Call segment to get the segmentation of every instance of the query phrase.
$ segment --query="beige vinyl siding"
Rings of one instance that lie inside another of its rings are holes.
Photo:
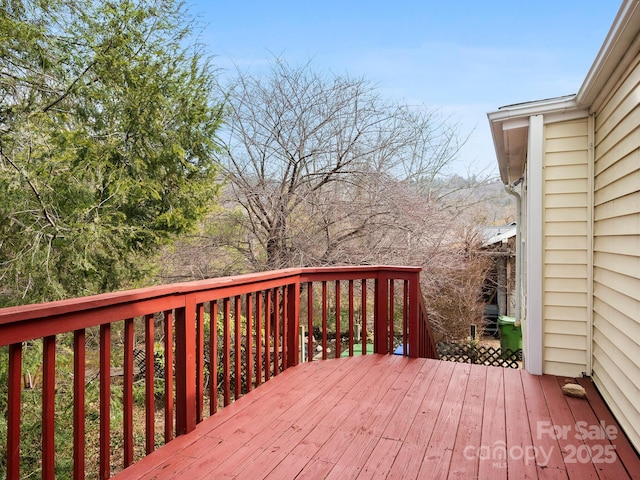
[[[640,110],[638,96],[640,92],[640,69],[637,58],[596,112],[595,123],[594,199],[593,310],[593,379],[615,416],[636,448],[640,448],[640,152]]]
[[[580,376],[587,368],[588,340],[589,277],[588,272],[590,242],[589,237],[589,218],[588,119],[548,124],[545,129],[544,168],[543,181],[544,197],[543,227],[544,231],[543,326],[543,373],[567,376]]]

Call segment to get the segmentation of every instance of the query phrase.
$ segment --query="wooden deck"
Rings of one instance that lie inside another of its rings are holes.
[[[194,432],[180,437],[116,476],[120,480],[129,478],[162,479],[263,479],[325,478],[346,479],[409,479],[428,478],[439,479],[612,478],[617,480],[640,477],[640,460],[589,381],[579,380],[588,390],[588,401],[564,396],[559,388],[565,379],[551,376],[533,376],[522,371],[388,355],[366,356],[307,363],[289,369],[198,425]],[[608,440],[600,425],[610,434]]]

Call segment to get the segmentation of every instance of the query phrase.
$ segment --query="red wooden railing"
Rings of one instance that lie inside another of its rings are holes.
[[[58,418],[56,409],[57,387],[62,374],[56,368],[56,358],[64,343],[72,352],[73,420],[72,424],[73,478],[106,478],[179,435],[192,431],[203,418],[300,361],[354,355],[357,346],[362,353],[394,353],[399,347],[404,355],[437,358],[420,287],[418,267],[369,266],[290,269],[119,292],[50,303],[0,309],[0,346],[7,349],[6,419],[6,458],[0,461],[8,479],[18,479],[21,474],[21,445],[26,441],[20,426],[26,388],[40,390],[41,414],[41,477],[70,476],[56,462]],[[41,384],[23,386],[23,349],[38,343],[42,348]],[[97,461],[85,453],[95,438],[85,435],[89,422],[98,422]],[[99,379],[99,407],[86,398],[92,375]],[[140,383],[144,384],[143,401],[133,393]],[[117,425],[110,422],[115,409],[122,413]],[[88,347],[88,338],[95,342],[95,348]],[[111,466],[117,456],[120,466]]]

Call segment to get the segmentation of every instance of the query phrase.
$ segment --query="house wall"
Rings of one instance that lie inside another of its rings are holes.
[[[588,312],[590,305],[589,296],[590,202],[588,119],[545,124],[544,133],[543,188],[543,333],[543,373],[567,376],[580,376],[587,371],[589,349]]]
[[[622,77],[595,111],[594,211],[593,360],[593,379],[619,422],[636,448],[640,448],[640,105],[640,61],[637,55]]]

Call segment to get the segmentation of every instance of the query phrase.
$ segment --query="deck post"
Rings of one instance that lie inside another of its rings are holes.
[[[8,403],[7,436],[6,475],[7,480],[20,479],[20,438],[21,416],[20,417],[21,403],[22,361],[22,343],[9,344],[8,373]]]
[[[375,280],[374,311],[374,353],[384,354],[388,353],[388,329],[387,325],[389,320],[388,317],[388,309],[389,305],[388,298],[389,295],[388,276],[385,272],[379,272]]]
[[[287,326],[287,353],[286,366],[288,367],[297,365],[299,363],[300,337],[300,284],[297,280],[296,282],[287,286],[287,313],[286,311],[288,325]]]
[[[74,460],[73,471],[73,476],[74,480],[83,480],[85,477],[85,382],[86,358],[86,334],[85,329],[79,329],[74,331],[74,378],[73,382],[74,386],[73,413],[73,456]]]
[[[196,425],[196,324],[196,315],[195,300],[190,294],[185,297],[185,307],[176,309],[175,314],[175,322],[176,352],[175,359],[176,365],[175,380],[176,388],[176,434],[181,435],[194,430]]]
[[[55,371],[56,337],[54,335],[43,338],[43,380],[42,403],[42,472],[43,478],[55,478]]]
[[[418,358],[421,351],[420,339],[418,326],[419,322],[419,296],[421,295],[420,284],[420,272],[412,273],[409,283],[408,330],[408,356],[414,358]]]

